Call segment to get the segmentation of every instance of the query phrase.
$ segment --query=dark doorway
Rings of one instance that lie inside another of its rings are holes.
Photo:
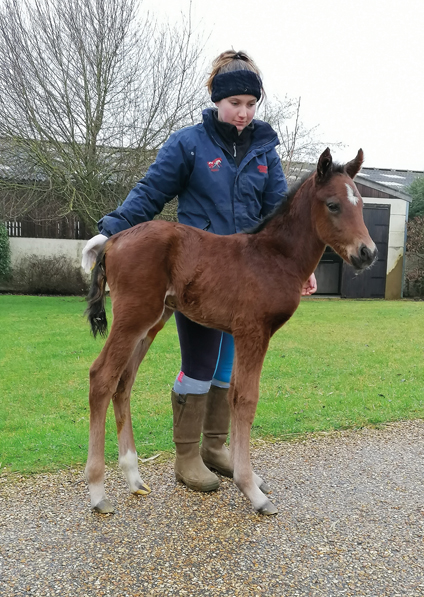
[[[390,218],[390,205],[364,204],[364,220],[371,237],[374,241],[378,249],[378,261],[369,269],[357,275],[352,267],[343,262],[341,285],[341,296],[344,298],[384,298],[385,294],[388,248],[388,242]]]
[[[340,295],[341,289],[341,282],[343,261],[342,258],[329,247],[327,246],[315,272],[317,280],[317,294],[324,295]]]
[[[345,298],[384,298],[385,294],[390,213],[390,205],[364,204],[364,220],[372,238],[378,247],[378,260],[372,268],[358,275],[353,268],[345,263],[331,248],[327,247],[315,272],[318,286],[317,295],[333,295]]]

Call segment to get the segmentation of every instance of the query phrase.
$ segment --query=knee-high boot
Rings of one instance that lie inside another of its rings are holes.
[[[230,420],[230,410],[228,402],[228,389],[212,385],[207,396],[205,415],[203,426],[203,437],[201,449],[201,455],[206,466],[217,471],[222,475],[229,477],[233,477],[233,465],[231,464],[229,451],[225,444],[229,430]]]
[[[173,440],[176,446],[175,475],[177,480],[182,482],[190,488],[199,491],[209,491],[216,490],[219,485],[219,478],[205,466],[199,452],[199,445],[207,398],[207,394],[189,394],[181,395],[172,391],[171,397],[173,412]]]

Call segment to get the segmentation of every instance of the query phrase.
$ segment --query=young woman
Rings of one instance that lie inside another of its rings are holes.
[[[162,211],[165,203],[178,196],[178,222],[223,235],[250,230],[286,196],[287,184],[275,146],[279,143],[276,133],[267,123],[254,119],[256,108],[264,93],[259,69],[250,57],[243,52],[227,51],[218,56],[213,63],[207,86],[216,107],[204,110],[202,124],[185,128],[171,135],[158,153],[157,158],[120,207],[98,222],[100,234],[91,239],[84,248],[82,265],[88,272],[109,236],[142,222],[150,220]],[[191,488],[202,491],[215,490],[219,484],[218,478],[210,469],[231,477],[233,470],[225,443],[229,431],[230,413],[227,398],[234,353],[233,336],[196,324],[177,312],[175,314],[181,350],[182,364],[172,390],[172,401],[176,452],[175,477]],[[316,281],[313,275],[303,289],[305,295],[316,291]],[[204,435],[200,452],[199,446],[202,430]]]

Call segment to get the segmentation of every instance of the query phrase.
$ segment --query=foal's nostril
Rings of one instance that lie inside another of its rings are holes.
[[[372,250],[368,248],[365,244],[362,244],[359,249],[357,255],[352,255],[350,259],[351,263],[357,270],[361,270],[367,268],[373,264],[377,257],[377,247]]]
[[[363,262],[369,259],[370,253],[369,248],[364,245],[362,245],[360,249],[360,256]]]
[[[377,251],[376,247],[373,251],[368,248],[364,243],[361,247],[359,252],[361,260],[364,264],[372,264],[377,255]]]

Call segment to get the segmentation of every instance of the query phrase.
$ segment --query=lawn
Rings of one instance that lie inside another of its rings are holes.
[[[357,301],[305,299],[291,320],[273,337],[265,362],[261,383],[261,396],[252,434],[253,438],[285,439],[309,433],[381,424],[390,421],[424,417],[424,302],[404,301]],[[52,471],[85,463],[88,441],[88,369],[105,342],[91,337],[83,315],[85,304],[83,298],[20,296],[1,295],[0,300],[0,466],[3,470],[25,472]],[[141,458],[173,449],[170,391],[180,363],[175,323],[172,319],[159,335],[141,367],[133,391],[132,410],[137,449]],[[117,460],[117,440],[112,407],[107,422],[106,457],[108,461]]]

